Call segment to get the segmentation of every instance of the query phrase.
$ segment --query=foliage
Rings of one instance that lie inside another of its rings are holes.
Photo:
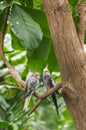
[[[18,75],[19,74],[23,80],[25,80],[29,70],[32,71],[37,71],[41,73],[42,73],[43,68],[48,64],[49,68],[51,72],[55,71],[60,72],[59,67],[56,58],[49,29],[46,16],[40,0],[0,0],[0,31],[2,27],[5,19],[6,9],[10,7],[11,6],[10,12],[9,14],[8,23],[6,28],[4,44],[4,51],[10,51],[15,50],[11,53],[5,53],[5,55],[8,60],[15,69]],[[0,78],[1,83],[0,84],[0,116],[0,129],[9,130],[24,130],[25,128],[29,130],[51,130],[49,129],[56,130],[75,130],[70,114],[67,109],[62,98],[58,97],[59,111],[59,115],[57,116],[54,109],[53,103],[49,104],[48,104],[46,100],[42,102],[38,109],[29,117],[28,118],[27,113],[22,113],[23,104],[24,104],[23,96],[23,92],[19,92],[19,90],[15,90],[10,88],[17,85],[16,81],[13,79],[11,75],[9,75],[2,78]],[[77,29],[78,23],[78,17],[76,8],[78,1],[79,0],[69,0],[69,2],[73,17],[76,27]],[[0,73],[4,72],[7,68],[0,58]],[[33,97],[31,100],[29,111],[32,108],[37,101],[37,99]],[[43,91],[45,90],[41,87],[39,91]],[[57,81],[59,81],[62,79],[57,77]]]

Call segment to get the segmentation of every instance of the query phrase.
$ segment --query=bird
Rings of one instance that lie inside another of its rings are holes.
[[[52,87],[56,86],[56,83],[54,79],[50,74],[49,69],[48,71],[48,66],[46,66],[43,70],[43,83],[47,90],[51,89]],[[51,96],[55,106],[57,114],[58,114],[58,106],[57,102],[56,95],[57,92],[54,92]]]
[[[40,76],[39,73],[33,73],[26,82],[25,92],[24,97],[25,101],[23,109],[23,112],[26,112],[31,98],[32,94],[36,91],[39,86],[39,80]]]

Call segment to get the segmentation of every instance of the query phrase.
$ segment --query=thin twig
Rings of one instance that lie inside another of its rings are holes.
[[[28,114],[29,117],[34,111],[35,111],[42,101],[41,98],[32,109]]]
[[[9,89],[15,89],[23,91],[25,91],[25,89],[21,87],[15,87],[13,86]]]
[[[43,100],[56,91],[61,88],[62,84],[63,83],[58,83],[56,86],[45,92],[40,94],[35,92],[34,95],[38,97],[40,99],[37,103],[28,114],[29,117],[34,111],[35,111],[42,101]]]
[[[9,84],[5,81],[1,82],[0,81],[0,85],[5,85],[5,84],[10,86],[9,90],[10,89],[14,89],[22,91],[25,91],[25,89],[21,87],[13,85],[14,84]]]
[[[20,86],[24,87],[26,84],[20,77],[21,76],[17,75],[15,71],[11,65],[5,57],[3,52],[2,43],[3,45],[2,41],[4,40],[1,40],[0,43],[0,48],[1,52],[0,50],[0,55],[2,59],[8,68],[10,73],[14,79],[18,82]],[[1,35],[2,37],[2,32]],[[0,38],[2,38],[1,36]]]
[[[3,36],[1,31],[0,34],[0,55],[2,59],[8,68],[10,73],[15,80],[19,83],[19,85],[24,87],[26,84],[20,77],[20,76],[16,74],[16,73],[11,65],[5,57],[3,51]]]
[[[6,14],[6,19],[4,23],[4,24],[0,33],[0,56],[8,68],[10,72],[10,73],[14,79],[18,82],[20,86],[24,87],[26,84],[20,77],[21,76],[17,75],[13,68],[6,58],[5,59],[3,48],[4,37],[4,33],[6,28],[8,17],[10,8],[8,8]]]
[[[15,51],[13,50],[11,51],[4,51],[4,53],[11,53]]]
[[[9,70],[0,74],[0,78],[5,76],[11,73],[10,72]]]
[[[2,59],[9,69],[9,71],[12,76],[19,84],[19,85],[23,87],[26,86],[26,83],[21,79],[19,75],[17,75],[10,63],[9,63],[5,57],[3,52],[2,51],[1,56]],[[0,49],[1,51],[1,47],[0,45]]]

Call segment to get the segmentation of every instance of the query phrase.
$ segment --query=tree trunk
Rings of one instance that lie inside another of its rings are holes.
[[[78,37],[72,17],[68,2],[67,0],[43,0],[43,5],[46,12],[47,17],[51,33],[55,50],[57,59],[60,67],[63,85],[62,84],[63,92],[63,96],[67,106],[68,107],[71,114],[75,123],[77,130],[86,130],[86,65],[85,65],[86,63],[84,51]]]

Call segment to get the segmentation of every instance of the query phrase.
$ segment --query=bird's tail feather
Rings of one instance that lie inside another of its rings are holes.
[[[56,96],[57,95],[53,94],[51,95],[56,109],[57,115],[58,113],[58,108]]]
[[[24,102],[23,112],[26,112],[29,104],[30,103],[31,95],[30,96],[25,98],[25,104]]]

